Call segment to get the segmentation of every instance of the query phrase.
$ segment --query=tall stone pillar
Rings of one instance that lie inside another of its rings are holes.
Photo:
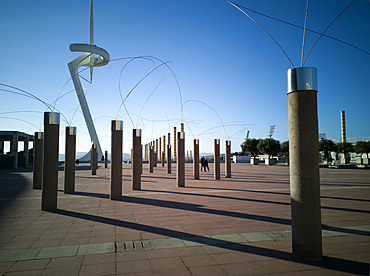
[[[194,139],[193,150],[194,154],[193,165],[193,176],[195,180],[199,179],[199,139]]]
[[[288,70],[288,103],[289,125],[289,145],[290,167],[290,177],[292,240],[293,254],[300,259],[318,261],[322,259],[321,208],[320,197],[319,162],[318,154],[319,150],[317,106],[317,69],[312,67],[302,67]]]
[[[14,156],[14,168],[18,168],[18,141],[19,137],[18,133],[17,133],[13,135],[13,138],[11,142],[11,149],[10,149],[12,153],[12,156]]]
[[[25,138],[24,143],[24,151],[25,163],[25,167],[28,167],[29,159],[29,148],[28,150],[29,144],[29,138]]]
[[[153,173],[154,161],[154,156],[153,147],[151,144],[149,147],[149,173]]]
[[[168,138],[167,153],[167,173],[171,173],[171,167],[172,159],[171,154],[170,133],[168,133]]]
[[[159,161],[162,161],[162,145],[161,136],[159,139],[159,152],[158,150],[159,156]]]
[[[185,187],[185,132],[178,132],[177,143],[177,187]]]
[[[64,193],[67,194],[73,194],[75,191],[75,168],[76,146],[76,127],[68,126],[67,126],[65,130],[65,170],[64,189]]]
[[[122,160],[123,138],[123,121],[117,120],[111,120],[111,160],[110,165],[111,169],[110,182],[110,200],[120,200],[122,197]]]
[[[91,169],[92,175],[96,175],[97,165],[96,166],[97,161],[96,158],[97,146],[96,144],[92,144],[91,153]]]
[[[155,148],[154,153],[155,151],[154,155],[155,153],[155,158],[154,167],[157,167],[158,159],[158,139],[156,139],[155,142]]]
[[[105,151],[105,161],[104,159],[105,163],[105,168],[107,168],[108,160],[108,151]]]
[[[59,134],[60,118],[60,114],[55,112],[44,112],[44,145],[43,172],[42,195],[41,209],[44,211],[57,209],[57,201],[58,179],[58,170],[59,148]]]
[[[141,190],[141,166],[142,162],[141,137],[141,129],[133,129],[133,134],[132,141],[133,141],[132,148],[132,190]]]
[[[178,160],[177,159],[177,147],[176,149],[177,146],[176,136],[177,137],[176,127],[174,127],[174,161]]]
[[[44,139],[44,133],[42,132],[35,132],[34,135],[34,145],[33,152],[34,156],[33,165],[33,189],[41,189],[42,185],[43,173],[43,159]]]
[[[225,143],[225,177],[227,178],[231,178],[231,142],[230,140],[226,140]]]
[[[214,178],[215,180],[219,180],[220,178],[220,139],[214,139]]]

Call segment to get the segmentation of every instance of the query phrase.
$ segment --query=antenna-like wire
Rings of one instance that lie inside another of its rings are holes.
[[[329,28],[343,13],[353,4],[358,0],[355,0],[351,3],[338,15],[328,26],[321,34],[319,38],[318,38],[310,50],[305,59],[302,66],[303,66],[307,59],[310,54],[317,43],[321,38],[324,34]]]
[[[244,11],[235,4],[233,2],[229,1],[228,1],[229,3],[246,15],[254,22],[263,30],[269,35],[269,36],[277,45],[287,58],[291,64],[294,69],[295,67],[294,65],[286,53],[279,44],[272,36],[272,35],[267,32],[260,24]]]
[[[304,29],[303,36],[302,48],[301,61],[301,68],[303,65],[303,58],[304,52],[305,38],[306,28],[307,22],[308,10],[309,0],[307,0],[306,10],[305,17]]]

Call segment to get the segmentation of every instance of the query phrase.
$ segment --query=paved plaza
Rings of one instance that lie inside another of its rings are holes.
[[[160,164],[149,175],[148,164],[143,164],[142,191],[132,191],[130,164],[123,164],[123,194],[121,202],[109,200],[110,184],[110,169],[101,164],[96,175],[92,176],[89,164],[76,165],[76,193],[67,195],[63,193],[64,177],[63,165],[59,170],[58,210],[52,211],[41,211],[41,190],[32,189],[32,169],[0,170],[0,275],[160,275],[315,275],[369,275],[370,251],[370,170],[336,169],[321,168],[320,172],[324,261],[315,263],[296,260],[291,253],[291,231],[289,183],[289,168],[281,164],[272,166],[232,163],[232,179],[224,178],[224,164],[221,164],[221,180],[213,181],[213,164],[210,164],[210,172],[200,172],[200,180],[193,180],[191,163],[186,163],[186,187],[176,188],[176,164],[172,163],[172,174],[167,174]]]

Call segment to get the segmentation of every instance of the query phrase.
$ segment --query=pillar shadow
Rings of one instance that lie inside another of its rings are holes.
[[[281,251],[274,249],[263,248],[243,243],[235,243],[219,239],[197,235],[188,236],[190,235],[184,232],[168,229],[137,223],[107,218],[95,215],[86,214],[70,211],[57,209],[49,212],[62,215],[87,220],[125,228],[143,231],[151,233],[166,233],[166,236],[173,238],[178,238],[180,237],[184,240],[195,241],[203,245],[207,245],[222,248],[240,252],[249,253],[262,256],[271,257],[291,262],[306,264],[335,271],[346,273],[351,273],[357,275],[366,275],[368,272],[368,264],[356,261],[347,260],[335,257],[324,257],[323,261],[319,262],[310,262],[298,260],[290,253]]]

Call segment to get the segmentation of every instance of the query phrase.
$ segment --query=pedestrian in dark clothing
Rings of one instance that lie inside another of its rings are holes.
[[[209,170],[207,158],[205,158],[204,163],[204,169],[206,172],[208,168],[208,172]]]
[[[204,160],[205,162],[204,157],[203,155],[201,158],[201,172],[202,172],[204,165]]]

